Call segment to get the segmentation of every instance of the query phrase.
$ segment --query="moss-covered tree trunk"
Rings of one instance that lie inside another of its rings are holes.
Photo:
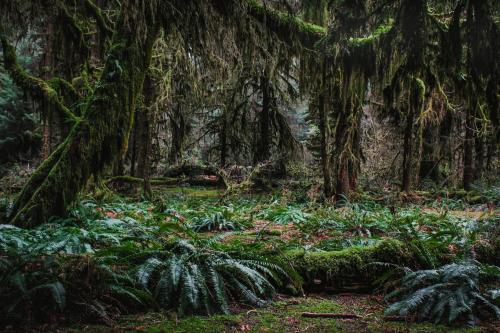
[[[411,188],[412,165],[413,145],[413,139],[414,117],[414,111],[410,110],[409,114],[407,116],[405,129],[404,133],[403,154],[402,177],[402,183],[401,187],[402,191],[408,192]]]
[[[422,145],[423,143],[422,152],[422,158],[420,164],[420,174],[419,179],[429,179],[437,184],[441,181],[440,168],[441,154],[439,142],[439,132],[440,128],[432,124],[427,126],[426,126],[423,132]]]
[[[274,104],[275,103],[272,88],[269,81],[269,75],[266,74],[261,77],[260,88],[262,92],[262,108],[258,115],[258,125],[255,155],[254,158],[254,164],[257,164],[266,161],[270,158],[271,146],[271,112],[273,112]]]
[[[332,197],[333,195],[332,181],[329,152],[329,144],[328,144],[330,133],[328,123],[328,116],[326,108],[326,100],[324,92],[321,92],[318,98],[318,112],[319,120],[318,125],[320,133],[320,152],[322,169],[323,179],[323,189],[325,198],[328,199]]]
[[[152,192],[150,179],[151,159],[151,150],[152,142],[151,144],[152,137],[151,128],[152,112],[151,107],[154,100],[154,92],[153,81],[150,75],[148,75],[145,80],[144,87],[144,104],[143,109],[139,117],[139,121],[141,122],[142,134],[140,148],[140,154],[138,162],[138,169],[140,178],[144,179],[143,193],[146,198],[151,199],[152,197]]]
[[[219,134],[219,138],[220,144],[219,142],[220,158],[220,167],[223,168],[226,166],[227,154],[227,146],[228,140],[227,136],[228,124],[228,111],[229,110],[225,109],[221,117],[222,118],[221,123]]]
[[[168,160],[170,164],[174,165],[179,164],[183,160],[185,144],[189,134],[190,129],[186,119],[186,115],[184,113],[186,110],[182,107],[181,103],[177,103],[177,105],[173,107],[172,111],[169,115],[170,120],[171,136],[171,145]]]
[[[463,158],[464,163],[463,176],[463,186],[466,191],[470,190],[474,175],[474,171],[473,148],[474,142],[473,119],[473,112],[469,109],[467,111],[465,125],[465,136]]]
[[[129,135],[133,124],[133,116],[138,96],[141,92],[146,71],[149,66],[153,45],[158,33],[158,27],[151,28],[151,23],[156,21],[141,1],[130,0],[122,2],[121,13],[101,78],[91,99],[86,106],[84,115],[73,127],[65,141],[38,168],[16,200],[11,222],[16,225],[24,227],[32,227],[45,222],[52,216],[64,214],[66,210],[86,184],[92,175],[99,176],[107,167],[111,167],[114,163],[127,149]]]

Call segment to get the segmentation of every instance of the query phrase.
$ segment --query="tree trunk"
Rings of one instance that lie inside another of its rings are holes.
[[[112,166],[127,149],[129,136],[133,123],[133,116],[136,106],[137,97],[141,93],[146,71],[150,63],[153,44],[157,37],[159,31],[158,27],[151,28],[151,22],[155,21],[150,10],[139,1],[123,1],[116,31],[111,44],[113,47],[110,51],[99,83],[92,98],[87,104],[83,119],[75,124],[67,138],[35,172],[15,202],[11,223],[24,227],[32,227],[45,222],[52,216],[62,215],[66,213],[66,208],[73,203],[92,175],[97,176],[107,168]]]
[[[144,89],[144,105],[140,113],[139,118],[142,136],[141,140],[140,153],[138,167],[138,173],[144,181],[143,191],[146,198],[151,200],[152,196],[152,192],[150,180],[150,174],[151,136],[151,105],[153,104],[154,96],[154,89],[152,79],[149,75],[145,78]]]
[[[185,109],[184,110],[179,102],[172,110],[172,114],[169,114],[171,131],[171,148],[169,154],[169,164],[175,165],[182,161],[183,157],[185,143],[188,135],[189,131],[188,123],[186,121],[186,117],[184,113]]]
[[[475,140],[475,160],[474,175],[474,179],[479,179],[482,177],[485,170],[485,161],[486,163],[485,154],[486,151],[485,146],[485,138],[482,136],[476,136],[474,142]]]
[[[408,192],[411,188],[411,175],[412,165],[413,143],[413,139],[414,117],[414,111],[411,109],[407,117],[406,125],[404,134],[403,157],[402,183],[401,191]]]
[[[465,133],[464,152],[464,156],[463,185],[464,189],[468,191],[470,190],[474,175],[473,147],[474,143],[473,118],[472,110],[469,106],[467,112],[465,124]]]
[[[266,161],[270,158],[271,138],[271,114],[273,106],[274,101],[273,100],[272,88],[270,87],[268,75],[263,75],[261,79],[261,90],[263,95],[262,104],[262,109],[258,116],[258,127],[259,125],[257,140],[255,156],[254,160],[254,164]]]
[[[138,121],[139,119],[139,114],[142,113],[142,110],[136,110],[134,113],[134,124],[132,132],[130,139],[130,150],[131,148],[130,155],[130,176],[134,177],[137,175],[136,170],[137,155],[138,143],[140,135],[140,127],[142,126],[142,122]],[[115,174],[116,177],[121,174]]]
[[[319,127],[321,139],[320,146],[321,144],[320,150],[322,169],[324,184],[324,194],[327,199],[332,197],[333,193],[331,177],[330,159],[328,152],[329,148],[328,141],[329,134],[328,125],[328,117],[326,109],[326,99],[323,92],[319,94],[318,101]]]
[[[427,178],[433,181],[434,183],[439,184],[440,180],[440,163],[441,159],[439,139],[439,127],[431,124],[425,127],[422,140],[423,140],[422,154],[422,158],[420,164],[420,180]]]
[[[226,166],[227,160],[226,162],[227,154],[227,131],[228,123],[227,110],[224,110],[222,116],[222,121],[220,133],[220,140],[220,167],[223,168]]]

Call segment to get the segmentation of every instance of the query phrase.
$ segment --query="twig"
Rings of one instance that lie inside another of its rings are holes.
[[[319,313],[303,312],[301,317],[314,318],[328,318],[347,319],[357,319],[362,318],[358,315],[354,314],[348,314],[328,313]]]

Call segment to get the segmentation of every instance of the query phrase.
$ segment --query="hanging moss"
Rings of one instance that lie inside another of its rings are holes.
[[[248,7],[250,14],[270,26],[273,32],[277,33],[287,41],[291,35],[297,35],[300,41],[306,46],[313,47],[320,38],[326,36],[326,29],[321,26],[305,22],[295,16],[280,12],[264,6],[256,0],[244,0]]]
[[[25,227],[35,226],[48,220],[51,216],[64,214],[66,209],[75,199],[80,190],[84,188],[91,175],[98,175],[107,167],[113,165],[114,161],[126,151],[133,118],[137,97],[141,93],[145,74],[150,62],[153,44],[157,37],[158,27],[150,26],[154,21],[151,16],[153,12],[146,12],[133,1],[125,5],[122,11],[118,30],[113,40],[114,47],[110,51],[100,82],[92,98],[88,103],[82,121],[76,124],[65,141],[37,170],[15,203],[12,223]]]
[[[96,20],[97,24],[101,31],[106,37],[110,38],[113,34],[112,23],[109,19],[95,3],[90,0],[84,0],[84,5],[86,9],[88,14]]]

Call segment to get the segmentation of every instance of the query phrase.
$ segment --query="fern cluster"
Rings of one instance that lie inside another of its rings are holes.
[[[242,226],[238,223],[233,221],[226,218],[224,212],[215,212],[215,213],[202,217],[196,217],[192,219],[191,224],[192,229],[197,232],[210,231],[234,231],[241,230]]]
[[[488,311],[500,319],[500,309],[494,302],[500,295],[499,283],[500,273],[500,267],[484,267],[474,260],[465,262],[450,264],[437,269],[410,272],[402,279],[401,287],[387,296],[388,300],[398,300],[387,308],[386,315],[414,316],[419,321],[431,321],[435,323],[442,323],[449,324],[459,321],[467,320],[470,325],[474,325],[479,316],[484,316]],[[490,283],[485,283],[485,274],[487,276]]]
[[[259,306],[264,305],[275,293],[273,285],[279,283],[278,277],[284,273],[278,266],[256,257],[240,259],[224,251],[218,242],[223,235],[207,240],[202,240],[189,228],[176,222],[165,222],[166,214],[151,214],[147,205],[119,203],[99,205],[92,201],[85,201],[75,208],[68,218],[54,220],[31,230],[21,229],[11,225],[0,225],[0,312],[6,315],[0,317],[0,324],[15,322],[45,321],[62,316],[67,317],[78,315],[110,324],[118,314],[153,308],[175,309],[182,313],[212,314],[221,311],[227,313],[231,302],[236,301]]]
[[[281,205],[275,202],[266,209],[256,216],[273,222],[277,224],[284,225],[291,223],[300,224],[305,223],[310,216],[310,214],[306,213],[299,207],[294,206],[290,205]]]
[[[166,251],[158,253],[150,258],[137,270],[137,278],[144,287],[152,292],[161,307],[166,308],[177,308],[180,313],[196,313],[211,314],[217,312],[229,313],[228,300],[240,301],[256,306],[263,306],[274,295],[275,290],[271,282],[279,283],[278,275],[286,273],[276,265],[263,260],[254,260],[238,259],[221,250],[215,250],[212,246],[219,237],[208,240],[192,242],[184,240],[179,240],[173,243]]]

